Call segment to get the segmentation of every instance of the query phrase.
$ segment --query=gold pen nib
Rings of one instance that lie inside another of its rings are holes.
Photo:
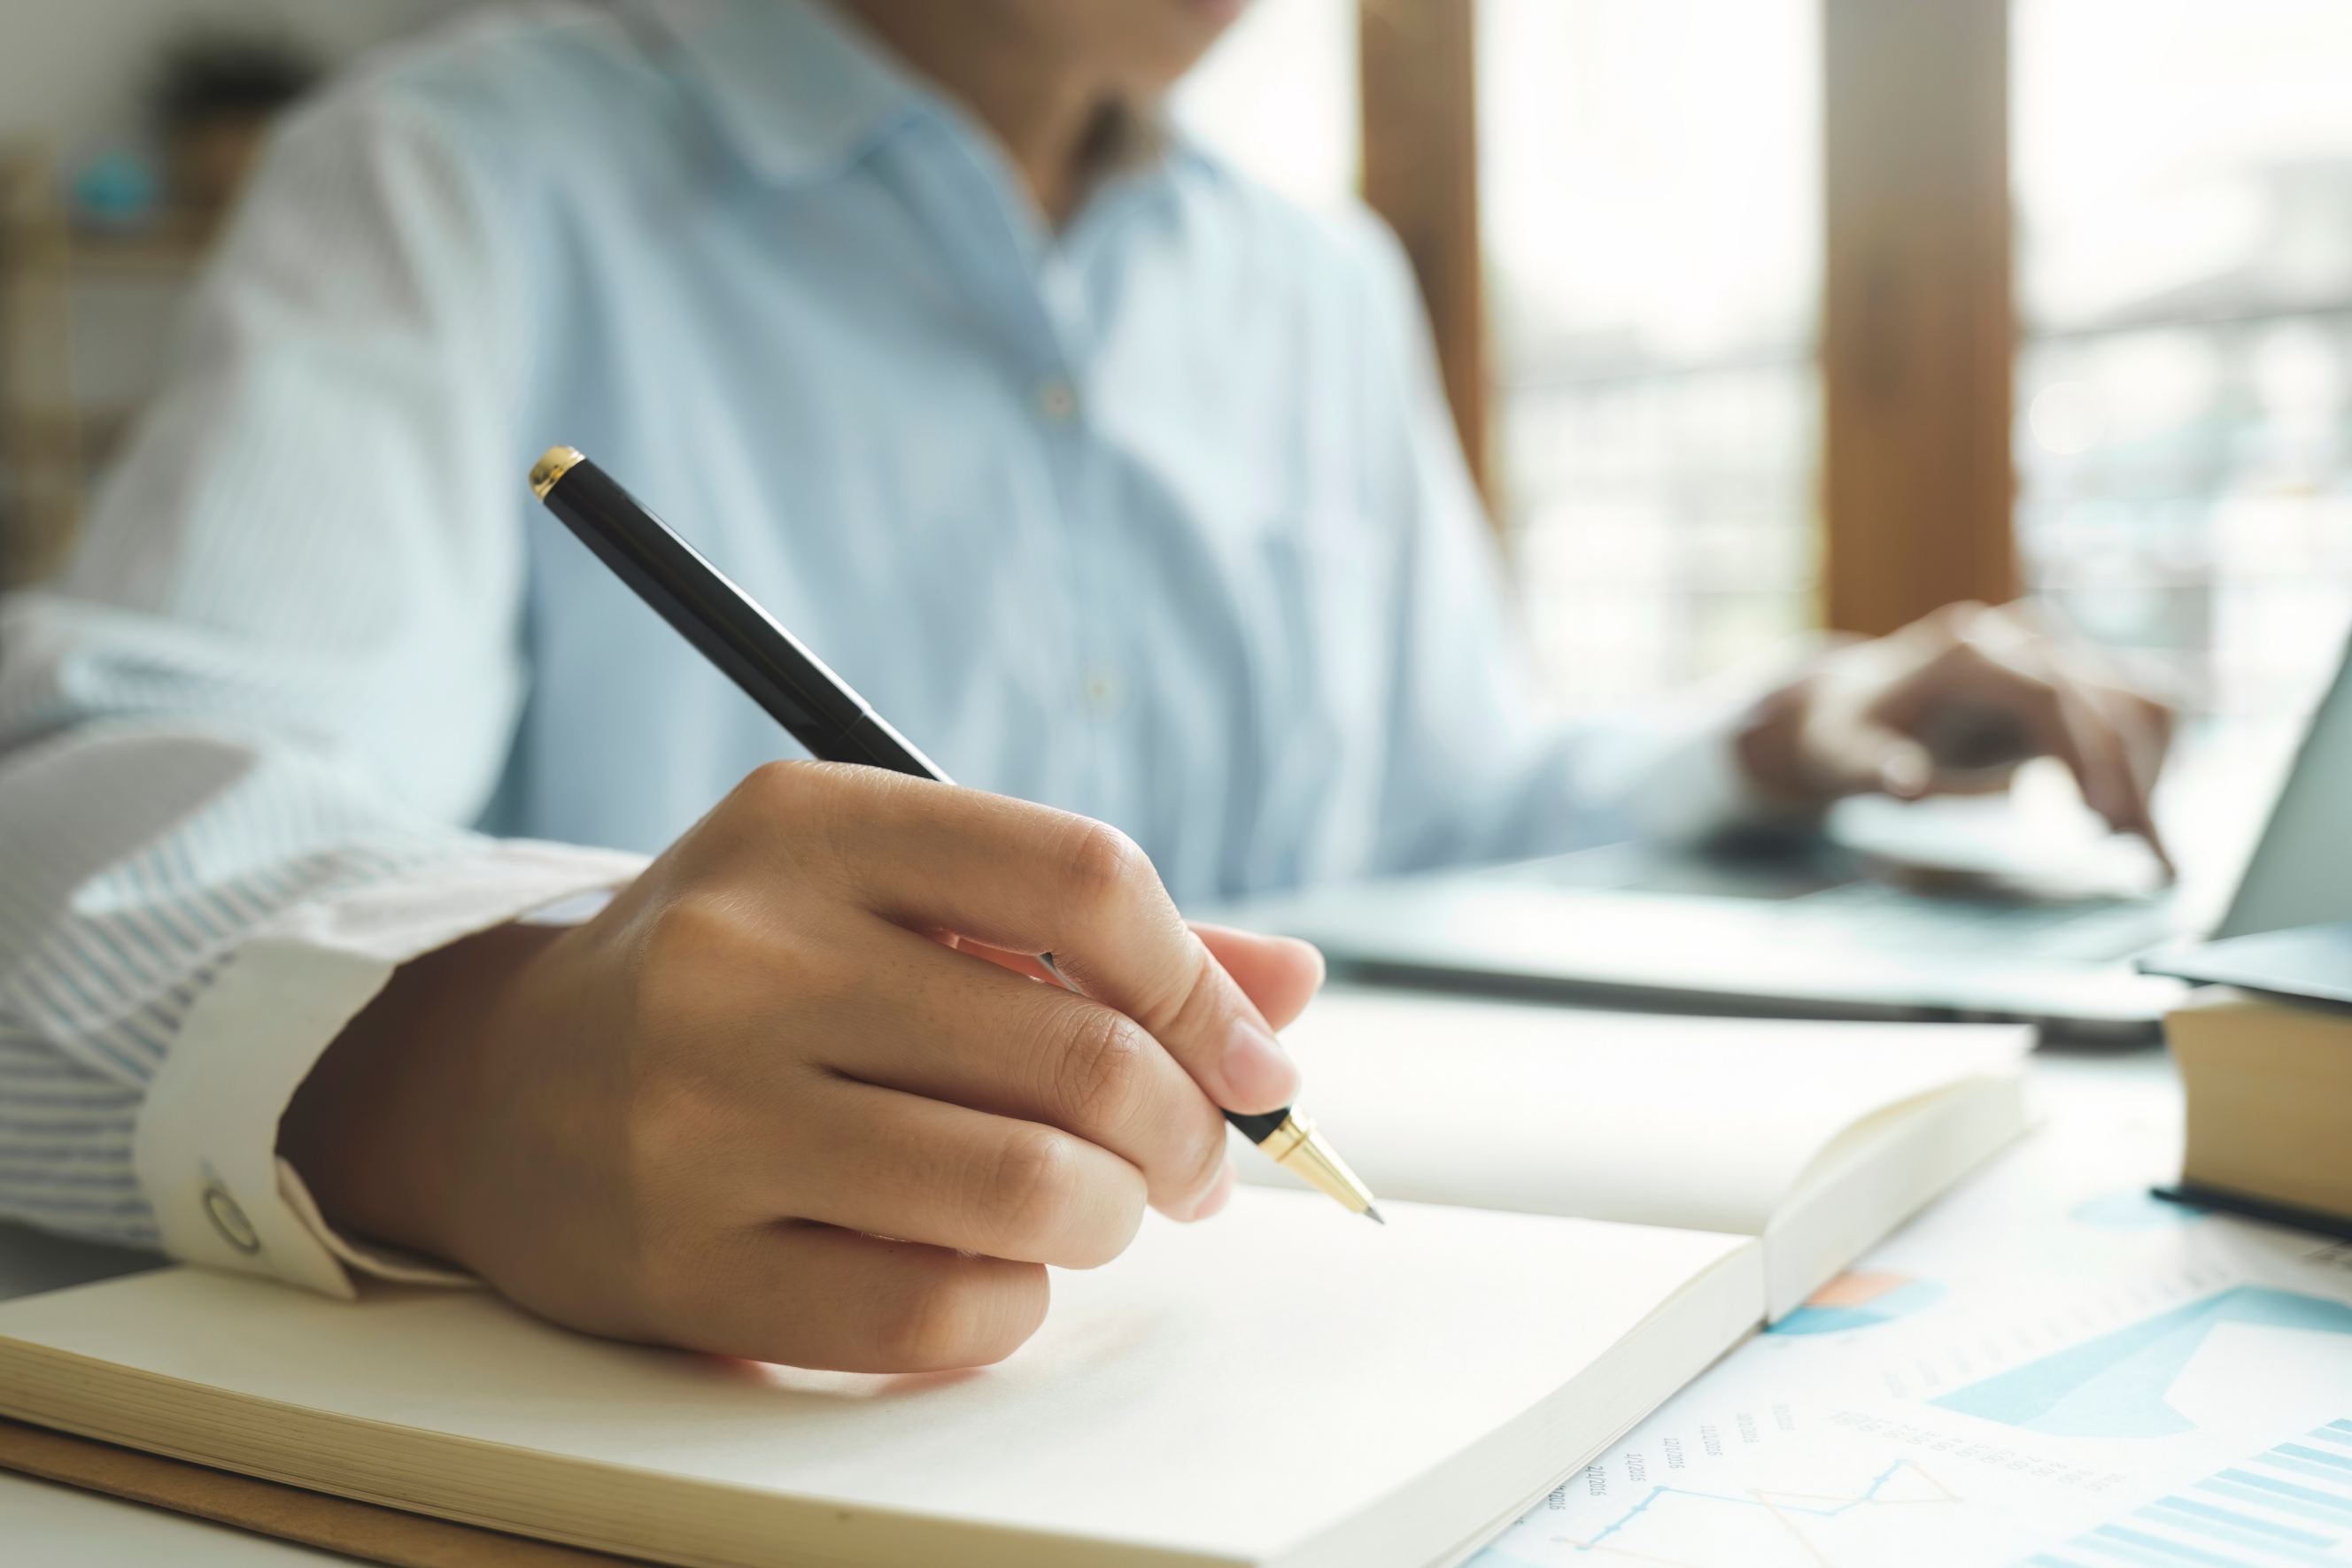
[[[1313,1122],[1294,1113],[1258,1145],[1264,1153],[1355,1213],[1364,1214],[1385,1226],[1374,1207],[1373,1195],[1317,1129]]]

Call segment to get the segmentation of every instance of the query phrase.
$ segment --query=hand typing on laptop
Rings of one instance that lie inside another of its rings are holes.
[[[1936,793],[1980,793],[2005,789],[2019,764],[2038,756],[2055,756],[2071,770],[2087,804],[2117,831],[2139,835],[2169,871],[2170,861],[2150,812],[2150,799],[2173,727],[2173,709],[2081,640],[2055,634],[2030,607],[1954,604],[1886,638],[1836,646],[1802,677],[1759,704],[1738,741],[1741,758],[1754,784],[1769,799],[1806,806],[1875,790],[1908,800]]]
[[[570,929],[504,926],[408,967],[329,1051],[285,1117],[282,1146],[329,1215],[361,1232],[461,1264],[544,1316],[596,1333],[809,1366],[899,1371],[966,1366],[1000,1359],[1030,1337],[1047,1308],[1046,1264],[1088,1269],[1124,1250],[1147,1203],[1181,1219],[1214,1213],[1233,1182],[1220,1107],[1259,1113],[1288,1104],[1297,1076],[1270,1033],[1299,1012],[1321,978],[1320,960],[1305,944],[1184,924],[1139,851],[1102,824],[1038,806],[865,768],[801,763],[769,766],[744,782],[593,921]],[[1046,949],[1098,1002],[1026,977]]]

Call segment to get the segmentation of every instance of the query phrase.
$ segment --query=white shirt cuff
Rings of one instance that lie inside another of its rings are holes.
[[[1642,838],[1669,843],[1693,843],[1751,819],[1758,800],[1737,755],[1733,716],[1717,715],[1668,733],[1628,794],[1628,814]]]
[[[549,843],[507,840],[487,845],[480,853],[281,911],[240,945],[193,1008],[145,1098],[134,1135],[134,1163],[167,1252],[191,1262],[274,1277],[340,1298],[356,1294],[348,1269],[411,1282],[465,1282],[462,1276],[341,1237],[324,1222],[296,1171],[276,1154],[279,1122],[294,1092],[324,1051],[403,963],[476,933],[635,878],[644,857]]]
[[[1676,705],[1664,723],[1653,729],[1654,748],[1633,775],[1624,795],[1633,826],[1643,837],[1672,843],[1692,843],[1738,828],[1801,827],[1819,821],[1819,810],[1775,802],[1759,792],[1738,753],[1738,737],[1759,704],[1800,677],[1827,645],[1817,640],[1801,640],[1788,648],[1717,678]]]

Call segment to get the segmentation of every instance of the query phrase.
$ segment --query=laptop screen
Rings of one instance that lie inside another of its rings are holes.
[[[2244,876],[2216,936],[2223,937],[2352,919],[2352,649],[2315,714]]]

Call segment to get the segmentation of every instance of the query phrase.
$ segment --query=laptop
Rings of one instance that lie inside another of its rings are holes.
[[[2149,1039],[2180,983],[2138,971],[2131,960],[2189,937],[2237,936],[2352,918],[2352,649],[2309,724],[2217,926],[2200,918],[2179,892],[2059,891],[1995,877],[1948,877],[1940,890],[1888,872],[1886,859],[1826,835],[1719,845],[1703,852],[1623,843],[1538,861],[1317,890],[1234,912],[1237,918],[1316,941],[1339,972],[1356,977],[1690,1011],[1810,1017],[2035,1022],[2048,1038],[2122,1043]]]

